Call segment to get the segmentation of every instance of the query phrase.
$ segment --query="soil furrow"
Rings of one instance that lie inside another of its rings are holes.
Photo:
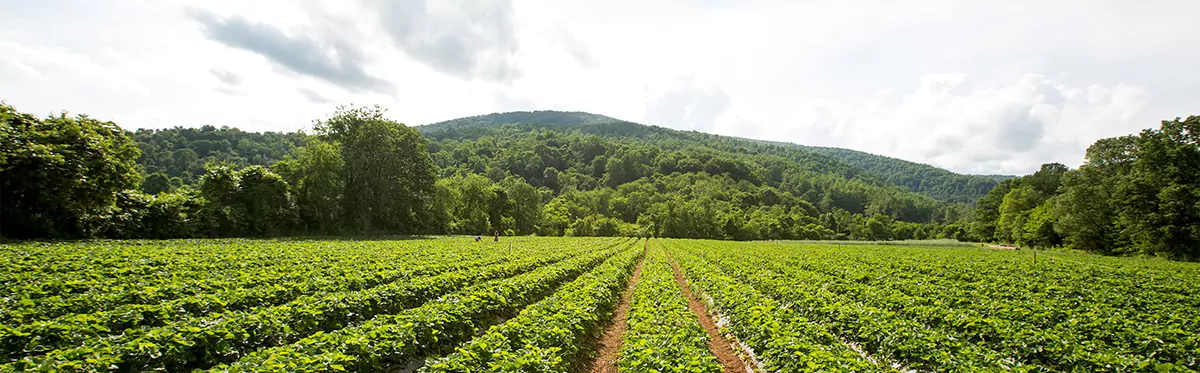
[[[707,312],[705,305],[693,296],[691,289],[677,264],[673,260],[669,260],[676,280],[688,301],[689,309],[696,314],[701,325],[709,337],[708,345],[710,349],[722,364],[724,373],[737,373],[756,372],[751,367],[739,358],[732,346],[719,331],[713,319]]]
[[[645,256],[639,261],[622,294],[618,305],[614,311],[611,321],[605,329],[600,339],[595,341],[592,350],[597,351],[597,355],[583,371],[594,373],[618,373],[617,361],[624,334],[628,328],[628,316],[632,295],[640,277]]]

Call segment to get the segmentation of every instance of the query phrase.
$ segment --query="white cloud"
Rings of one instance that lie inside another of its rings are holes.
[[[991,86],[973,84],[968,76],[958,73],[924,75],[915,89],[900,96],[884,91],[868,102],[847,104],[826,100],[813,100],[797,110],[791,121],[768,127],[750,135],[759,138],[817,145],[845,147],[942,166],[959,172],[978,173],[1023,173],[1049,162],[1077,165],[1082,160],[1083,152],[1095,139],[1128,133],[1147,125],[1133,120],[1145,107],[1149,97],[1145,89],[1128,86],[1107,86],[1071,87],[1034,74],[1025,75],[1007,84]],[[724,129],[730,134],[739,134],[737,129]]]
[[[381,0],[367,2],[378,16],[381,27],[391,38],[397,47],[410,57],[440,72],[468,79],[480,79],[507,83],[522,76],[522,71],[513,63],[520,49],[512,3],[508,0],[439,0],[435,1],[417,0]]]
[[[697,83],[695,76],[685,76],[677,79],[661,87],[648,87],[648,100],[644,117],[647,122],[668,127],[690,130],[712,130],[716,124],[716,119],[722,115],[730,105],[731,100],[724,90],[712,84]]]

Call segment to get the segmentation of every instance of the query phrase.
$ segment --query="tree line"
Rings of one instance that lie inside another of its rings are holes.
[[[468,128],[472,132],[423,135],[415,129],[385,118],[382,108],[343,108],[330,118],[315,122],[311,134],[246,133],[235,129],[213,128],[124,131],[114,123],[63,113],[39,119],[5,104],[3,108],[2,235],[12,238],[144,238],[364,234],[650,235],[731,239],[904,239],[955,236],[943,224],[964,215],[965,205],[950,205],[876,181],[851,166],[807,153],[689,133],[672,137],[628,123],[599,123],[594,127],[546,129],[519,125],[492,125]],[[642,138],[621,137],[635,133],[656,135]]]
[[[1198,162],[1196,117],[1164,122],[1162,128],[1137,135],[1100,140],[1088,150],[1086,163],[1077,170],[1050,163],[1031,176],[989,179],[927,171],[911,164],[888,165],[889,158],[857,155],[849,160],[795,147],[634,124],[584,113],[530,112],[475,117],[414,128],[386,118],[379,107],[340,108],[333,116],[315,122],[311,133],[248,133],[236,129],[211,127],[124,131],[114,123],[62,113],[39,119],[5,104],[0,109],[4,125],[0,137],[0,235],[11,238],[141,238],[388,234],[629,235],[729,239],[895,240],[936,238],[1013,243],[1037,247],[1065,246],[1097,252],[1151,254],[1183,258],[1197,258]],[[999,183],[973,204],[953,202],[991,182]],[[900,169],[931,180],[896,177]],[[933,187],[916,188],[945,198],[914,192],[914,183]]]
[[[810,151],[838,158],[879,176],[887,182],[901,186],[911,191],[923,194],[942,201],[972,203],[980,198],[997,185],[997,180],[987,176],[955,174],[947,170],[926,165],[842,148],[812,147],[792,145]]]
[[[423,138],[415,130],[383,118],[381,108],[349,108],[315,124],[315,134],[304,138],[303,145],[269,166],[257,165],[240,166],[228,160],[211,160],[203,166],[200,177],[190,177],[196,155],[185,157],[170,177],[162,170],[153,173],[142,183],[142,174],[147,167],[136,162],[144,155],[138,144],[114,123],[96,120],[84,115],[70,117],[63,113],[43,119],[19,112],[5,103],[0,109],[4,125],[0,137],[0,203],[0,234],[13,238],[143,238],[269,236],[296,234],[357,233],[423,233],[437,230],[431,218],[436,176]],[[175,154],[195,153],[195,149],[185,148],[183,153],[166,146]]]
[[[1085,163],[1075,170],[1060,164],[1047,164],[1031,175],[1003,181],[978,202],[971,230],[979,239],[1042,248],[1063,246],[1097,253],[1149,255],[1188,260],[1200,259],[1200,116],[1163,121],[1159,129],[1147,129],[1138,134],[1098,140],[1087,149]]]
[[[467,125],[461,119],[448,128],[419,127],[429,140],[432,156],[444,178],[472,177],[498,181],[511,177],[527,182],[543,194],[544,205],[539,234],[614,234],[639,231],[661,236],[733,239],[904,239],[945,237],[944,223],[969,214],[969,205],[948,204],[881,181],[842,161],[804,151],[703,134],[676,131],[624,122],[575,123],[565,130],[562,124],[542,125],[493,121],[485,125]],[[562,123],[564,119],[527,119],[535,122]],[[541,112],[543,116],[572,115],[577,113]]]

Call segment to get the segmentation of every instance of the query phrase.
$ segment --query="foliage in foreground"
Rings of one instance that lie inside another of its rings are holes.
[[[669,248],[700,292],[710,295],[717,310],[731,319],[730,331],[753,348],[774,371],[820,371],[832,366],[858,370],[883,370],[888,366],[931,371],[1021,371],[1032,372],[1081,371],[1098,372],[1139,371],[1189,372],[1200,368],[1200,299],[1195,292],[1200,273],[1194,264],[1084,256],[1041,256],[1036,263],[1022,252],[964,248],[843,246],[835,250],[823,245],[685,241],[669,241]]]
[[[624,335],[618,365],[623,372],[721,372],[722,368],[707,346],[708,336],[698,323],[697,318],[688,308],[688,302],[674,278],[674,272],[662,249],[656,243],[643,265],[642,277],[634,291],[628,321],[629,328]]]
[[[229,240],[34,242],[0,245],[0,282],[16,296],[0,297],[0,372],[29,371],[393,371],[422,365],[425,372],[569,372],[592,355],[588,342],[607,324],[636,263],[646,255],[641,284],[636,289],[621,365],[628,371],[712,370],[704,338],[664,258],[674,260],[696,299],[706,302],[722,330],[753,353],[766,371],[930,371],[1105,372],[1138,371],[1193,372],[1200,368],[1200,297],[1196,293],[1200,269],[1195,263],[1052,252],[1040,254],[1036,263],[1028,252],[976,248],[652,239],[644,253],[644,241],[615,238],[506,238],[497,243],[454,237],[412,240]]]

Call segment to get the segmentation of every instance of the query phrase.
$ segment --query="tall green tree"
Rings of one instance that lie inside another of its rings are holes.
[[[1200,117],[1192,116],[1185,120],[1176,119],[1162,122],[1161,128],[1144,130],[1136,140],[1136,153],[1130,154],[1132,166],[1127,174],[1116,184],[1114,201],[1119,223],[1128,233],[1135,251],[1142,253],[1189,258],[1200,258]]]
[[[205,201],[200,220],[203,226],[201,235],[221,237],[234,237],[244,234],[244,217],[239,206],[239,174],[233,165],[222,163],[211,163],[205,166],[205,172],[200,179],[200,194]]]
[[[495,196],[493,189],[493,182],[486,177],[476,174],[457,175],[439,180],[437,184],[437,206],[444,210],[445,220],[445,230],[450,233],[479,235],[490,233],[492,226],[492,217],[489,212]]]
[[[0,235],[19,238],[52,237],[85,237],[94,234],[95,229],[115,206],[118,192],[138,188],[140,173],[135,162],[140,153],[135,143],[114,123],[93,119],[85,115],[69,117],[65,112],[42,119],[18,111],[6,103],[0,103]]]
[[[1064,237],[1064,243],[1073,248],[1092,252],[1109,253],[1119,252],[1126,244],[1116,220],[1116,212],[1114,206],[1114,184],[1122,174],[1128,171],[1130,160],[1123,158],[1124,149],[1132,145],[1132,137],[1099,140],[1088,149],[1085,163],[1079,169],[1066,173],[1063,178],[1063,192],[1060,196],[1054,211],[1057,220],[1056,229]]]
[[[164,172],[157,172],[148,175],[142,183],[141,189],[144,193],[153,195],[155,194],[172,191],[175,188],[170,179]]]
[[[236,209],[244,226],[244,234],[254,236],[275,236],[288,232],[295,226],[297,218],[294,203],[290,193],[290,185],[279,175],[262,166],[254,165],[242,169],[237,172],[237,194],[235,198]]]
[[[342,200],[345,229],[357,232],[381,231],[403,233],[418,233],[436,229],[433,220],[434,184],[437,176],[425,140],[417,131],[402,124],[385,118],[383,109],[376,107],[340,108],[332,117],[317,122],[314,127],[323,139],[337,145],[344,162],[343,182],[345,189]]]
[[[889,230],[890,223],[886,217],[882,215],[875,215],[866,220],[865,229],[865,239],[874,240],[888,240],[892,239],[892,234],[890,228]]]
[[[996,223],[996,236],[998,240],[1008,243],[1017,243],[1021,242],[1026,222],[1029,218],[1031,211],[1045,200],[1044,195],[1036,188],[1032,186],[1023,186],[1007,192],[999,208],[999,217]]]
[[[1055,205],[1058,200],[1054,198],[1041,204],[1029,211],[1020,230],[1020,235],[1017,241],[1023,245],[1038,248],[1048,248],[1058,246],[1062,243],[1062,238],[1055,228],[1056,220],[1053,211]]]
[[[969,224],[970,235],[984,241],[993,241],[998,239],[996,222],[1000,219],[1000,207],[1005,197],[1012,189],[1013,180],[1004,180],[977,201],[974,216],[975,220]]]
[[[298,148],[294,154],[272,166],[273,170],[285,178],[292,187],[302,232],[335,233],[341,230],[343,192],[345,188],[343,175],[345,166],[338,148],[328,142],[317,140],[310,140],[304,147]]]
[[[516,234],[531,234],[535,232],[540,221],[542,199],[536,188],[526,182],[521,178],[513,176],[505,179],[500,184],[503,188],[508,199],[508,210],[504,215],[513,219],[513,229]]]

